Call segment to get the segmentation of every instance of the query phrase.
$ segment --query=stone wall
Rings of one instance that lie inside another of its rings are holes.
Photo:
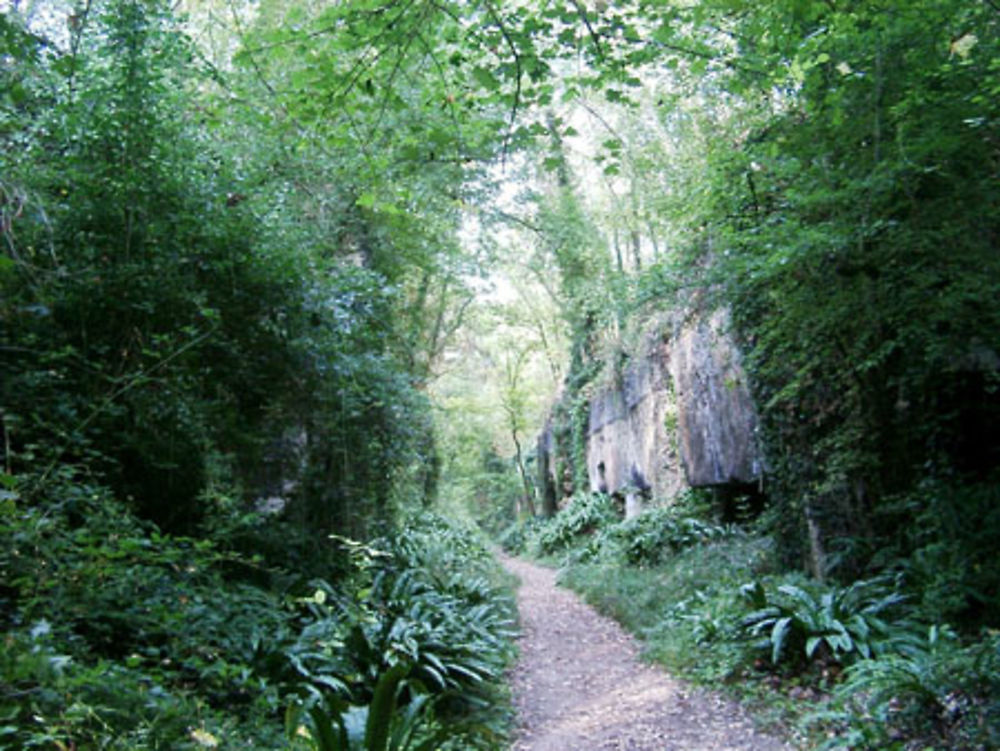
[[[687,481],[693,487],[714,486],[757,481],[762,473],[762,459],[757,438],[758,424],[756,411],[749,392],[739,352],[729,332],[729,316],[726,310],[718,310],[708,315],[696,316],[677,328],[672,339],[669,366],[676,392],[677,408],[677,436]]]

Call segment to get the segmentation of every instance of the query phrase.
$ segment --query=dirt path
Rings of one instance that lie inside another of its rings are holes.
[[[519,725],[512,751],[789,751],[791,747],[758,733],[739,707],[721,697],[695,689],[640,661],[635,641],[615,622],[596,613],[571,592],[555,587],[555,572],[517,559],[501,557],[502,564],[521,579],[518,600],[523,632],[519,643],[521,655],[512,680]]]

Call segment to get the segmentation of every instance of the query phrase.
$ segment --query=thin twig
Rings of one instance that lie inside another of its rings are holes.
[[[492,3],[487,3],[487,9],[508,46],[514,58],[516,80],[514,98],[511,109],[508,131],[503,141],[501,162],[505,164],[520,103],[522,88],[521,80],[522,76],[522,63],[520,54],[506,27],[496,11]]]
[[[604,54],[600,38],[592,26],[588,17],[586,10],[578,0],[571,0],[571,4],[575,7],[580,17],[584,24],[593,43],[597,54],[598,59],[602,62],[604,61]]]

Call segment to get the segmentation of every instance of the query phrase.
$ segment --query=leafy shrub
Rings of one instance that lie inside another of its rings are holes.
[[[882,526],[892,530],[891,538],[878,540],[876,564],[900,567],[929,619],[943,619],[965,628],[967,634],[974,634],[980,626],[994,626],[1000,622],[1000,556],[996,555],[996,540],[1000,532],[1000,482],[987,480],[981,483],[964,485],[954,482],[926,481],[915,491],[896,500],[880,511]]]
[[[124,751],[152,748],[173,748],[190,751],[205,747],[197,739],[223,739],[234,747],[279,747],[280,729],[269,719],[275,708],[259,705],[254,713],[242,708],[214,708],[198,696],[200,689],[194,678],[189,686],[169,685],[170,670],[159,673],[138,659],[117,662],[103,659],[88,663],[59,649],[61,639],[44,620],[27,629],[7,632],[0,656],[0,749],[57,748],[97,748]],[[197,727],[191,722],[198,717]]]
[[[1000,747],[1000,634],[992,633],[979,642],[963,648],[949,627],[932,626],[920,641],[908,642],[901,651],[883,655],[876,659],[859,661],[848,668],[845,679],[835,693],[835,709],[815,714],[811,720],[825,729],[830,738],[823,748],[877,749],[910,747],[967,750]]]
[[[167,535],[130,515],[103,487],[78,481],[69,470],[59,470],[50,481],[45,512],[24,503],[14,491],[6,491],[0,511],[0,620],[4,630],[0,662],[0,748],[67,747],[129,749],[160,748],[194,749],[211,738],[239,747],[281,748],[278,712],[294,698],[308,712],[340,702],[350,712],[371,705],[384,677],[403,664],[407,679],[399,684],[401,712],[422,727],[463,739],[465,747],[496,746],[506,730],[506,701],[498,687],[511,653],[514,604],[489,554],[474,536],[435,518],[421,521],[373,545],[352,544],[355,576],[334,586],[318,583],[310,597],[289,601],[274,584],[295,579],[267,569],[260,561],[218,548],[212,541]]]
[[[447,732],[438,727],[434,733],[421,732],[425,726],[432,726],[430,715],[431,698],[425,694],[414,697],[402,711],[396,711],[401,690],[405,688],[409,667],[402,663],[387,671],[380,677],[370,705],[351,706],[334,695],[328,693],[323,704],[314,704],[306,710],[302,705],[293,705],[286,717],[286,730],[289,741],[297,748],[305,746],[316,751],[434,751],[441,740],[447,738]],[[311,729],[299,723],[304,713],[309,714]]]
[[[570,547],[584,538],[617,521],[618,516],[610,497],[604,494],[593,493],[574,497],[569,505],[542,526],[534,540],[541,554],[552,554]]]
[[[515,555],[524,554],[528,549],[533,538],[537,536],[546,523],[546,519],[532,518],[524,521],[516,522],[507,526],[497,539],[497,542],[505,552]]]
[[[736,527],[715,525],[692,517],[680,517],[672,507],[664,507],[644,511],[631,519],[623,521],[607,530],[606,537],[621,550],[624,559],[631,565],[646,566],[658,564],[667,556],[701,543],[722,539],[740,533]]]
[[[363,712],[379,712],[376,706],[388,676],[395,676],[400,704],[415,722],[427,711],[447,728],[443,733],[462,737],[466,748],[488,746],[503,737],[508,722],[499,688],[512,655],[514,602],[495,572],[495,562],[474,536],[434,516],[415,520],[398,533],[367,545],[349,542],[358,576],[347,593],[317,581],[315,595],[302,601],[306,625],[288,653],[301,682],[299,704],[311,715],[315,729],[328,722],[335,736],[346,732],[352,744],[369,742],[350,729]],[[343,748],[371,748],[366,745],[350,745]],[[414,702],[423,707],[418,714]]]
[[[0,714],[6,731],[0,747],[22,748],[55,743],[100,748],[146,748],[146,739],[174,748],[193,748],[188,732],[191,716],[201,716],[231,739],[273,738],[278,731],[269,718],[282,704],[277,684],[258,658],[260,644],[283,645],[292,631],[291,616],[280,593],[250,584],[239,574],[263,568],[258,561],[218,549],[209,541],[163,535],[153,525],[137,521],[101,486],[76,480],[67,467],[54,472],[43,499],[45,511],[18,499],[0,513],[0,607],[6,652],[0,670]]]
[[[505,552],[515,555],[522,554],[525,552],[527,544],[527,536],[525,528],[523,524],[516,522],[506,527],[497,538],[497,542]]]
[[[755,610],[741,620],[741,627],[752,637],[765,636],[757,643],[760,647],[769,649],[772,663],[777,664],[784,654],[790,654],[792,660],[810,659],[821,656],[840,660],[846,657],[870,657],[885,650],[893,641],[906,635],[906,630],[884,619],[880,615],[906,599],[895,590],[885,578],[858,581],[847,587],[822,588],[816,585],[811,588],[789,583],[778,586],[776,592],[769,592],[759,580],[743,586],[740,592]]]

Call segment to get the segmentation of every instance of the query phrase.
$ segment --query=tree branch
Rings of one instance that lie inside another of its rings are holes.
[[[585,8],[580,4],[579,0],[571,0],[571,4],[574,6],[583,22],[594,45],[598,58],[602,63],[604,60],[604,54],[600,38],[592,26],[589,19]]]
[[[447,91],[448,82],[444,67],[438,58],[432,47],[427,41],[423,35],[418,32],[416,36],[417,40],[422,44],[427,54],[433,62],[438,72],[441,82]],[[457,138],[456,139],[458,146],[456,153],[460,153],[465,151],[465,145],[461,125],[455,106],[454,99],[446,100],[448,111],[455,129]]]
[[[504,139],[502,150],[502,164],[506,161],[513,129],[520,103],[522,87],[521,81],[522,75],[522,60],[518,49],[492,3],[487,3],[487,9],[509,48],[514,59],[516,80],[514,98],[511,109],[507,134]]]

